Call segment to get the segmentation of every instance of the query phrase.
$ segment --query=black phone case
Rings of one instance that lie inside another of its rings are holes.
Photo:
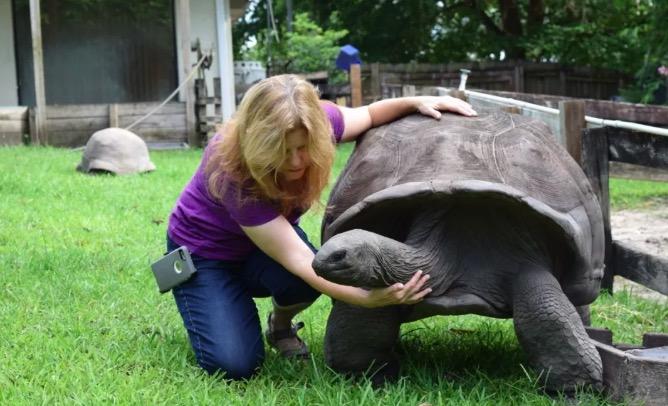
[[[166,293],[174,287],[190,279],[196,270],[186,246],[182,246],[165,255],[165,256],[155,262],[151,265],[160,293]]]

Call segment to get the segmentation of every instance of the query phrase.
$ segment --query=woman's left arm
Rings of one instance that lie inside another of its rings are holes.
[[[343,114],[344,124],[344,131],[341,142],[353,141],[361,134],[369,129],[395,120],[406,115],[417,112],[440,120],[441,111],[449,111],[472,117],[477,114],[470,105],[462,100],[448,96],[418,96],[387,99],[378,101],[366,106],[355,108],[340,107]]]

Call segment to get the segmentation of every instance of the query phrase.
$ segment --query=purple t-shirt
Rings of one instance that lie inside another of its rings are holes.
[[[204,170],[210,151],[210,145],[214,144],[220,136],[216,135],[211,141],[205,151],[199,167],[179,197],[169,219],[168,234],[175,243],[186,246],[192,253],[210,259],[236,261],[244,260],[255,246],[239,226],[257,226],[268,222],[279,216],[279,210],[270,202],[257,200],[240,203],[236,196],[232,193],[225,194],[222,203],[214,199],[207,191],[207,180]],[[344,129],[344,123],[342,113],[336,105],[322,100],[321,105],[331,124],[334,142],[340,142]],[[302,212],[293,212],[286,219],[296,225]]]

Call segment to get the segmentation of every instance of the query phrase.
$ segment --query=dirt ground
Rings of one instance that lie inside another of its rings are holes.
[[[668,205],[658,208],[638,210],[628,210],[612,211],[611,216],[611,230],[613,239],[618,240],[650,254],[668,259]],[[628,290],[636,295],[665,303],[668,303],[668,297],[616,275],[613,290]]]

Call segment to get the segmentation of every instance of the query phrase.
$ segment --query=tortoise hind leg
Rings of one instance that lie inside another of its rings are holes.
[[[392,306],[370,309],[350,305],[340,301],[335,301],[329,317],[325,336],[324,351],[327,365],[336,371],[353,375],[368,375],[374,385],[379,385],[387,381],[397,380],[399,372],[399,362],[394,350],[399,335],[400,323],[400,309],[396,306]]]
[[[515,330],[519,341],[526,353],[531,364],[541,372],[546,390],[572,392],[576,387],[589,384],[600,388],[602,377],[602,363],[597,350],[584,329],[582,321],[576,310],[564,294],[558,282],[549,271],[541,269],[527,269],[516,276],[513,285],[513,316]]]

